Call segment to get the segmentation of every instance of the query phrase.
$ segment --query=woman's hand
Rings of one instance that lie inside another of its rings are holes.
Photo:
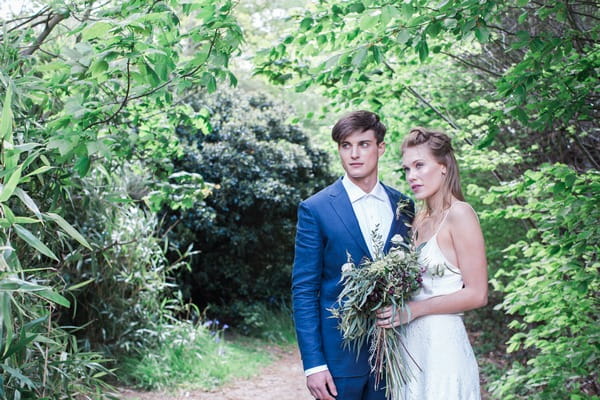
[[[411,321],[414,317],[411,312],[409,304],[406,304],[403,308],[395,308],[395,309],[391,306],[381,308],[376,311],[377,321],[377,326],[384,328],[393,328],[407,323]]]

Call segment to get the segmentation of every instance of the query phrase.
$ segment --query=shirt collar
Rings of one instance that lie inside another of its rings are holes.
[[[368,195],[370,195],[382,201],[387,201],[388,199],[387,193],[381,184],[378,179],[370,194],[365,192],[358,186],[353,183],[345,173],[345,175],[342,180],[342,183],[347,193],[351,203],[353,203]]]

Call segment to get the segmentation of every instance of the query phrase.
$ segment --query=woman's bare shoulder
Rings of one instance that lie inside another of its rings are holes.
[[[456,200],[452,205],[449,211],[448,217],[451,221],[453,225],[458,224],[470,224],[475,223],[479,225],[478,217],[475,211],[472,206],[468,203],[463,201]]]

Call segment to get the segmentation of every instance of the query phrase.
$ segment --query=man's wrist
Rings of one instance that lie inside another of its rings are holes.
[[[310,368],[305,370],[304,372],[306,377],[307,377],[316,373],[328,370],[328,366],[325,364],[323,365],[322,365]]]

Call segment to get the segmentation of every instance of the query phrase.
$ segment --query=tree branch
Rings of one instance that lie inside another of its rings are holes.
[[[22,52],[21,55],[25,56],[29,56],[33,54],[41,45],[50,33],[60,22],[68,17],[68,14],[57,14],[53,16],[49,15],[49,19],[43,32],[39,35],[34,44],[33,44]]]
[[[116,117],[122,110],[125,106],[129,100],[129,96],[131,85],[131,81],[130,66],[131,60],[128,58],[126,71],[127,79],[127,86],[125,95],[123,99],[120,104],[119,108],[109,117],[103,120],[97,121],[87,126],[84,130],[86,130],[96,125],[107,123]]]
[[[440,53],[448,56],[455,59],[464,64],[470,67],[480,70],[496,77],[502,77],[503,75],[490,70],[481,66],[472,63],[460,57],[447,52],[441,51]]]

